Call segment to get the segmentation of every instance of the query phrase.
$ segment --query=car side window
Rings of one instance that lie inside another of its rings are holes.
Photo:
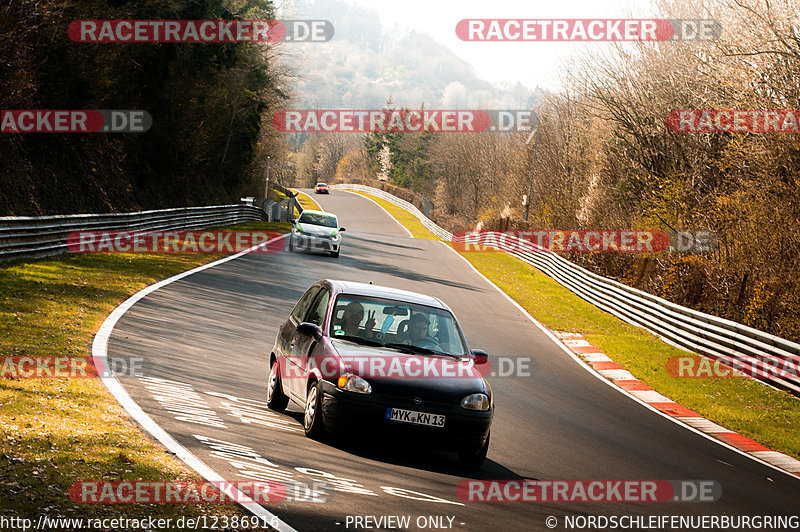
[[[309,322],[322,327],[325,315],[330,298],[330,294],[328,290],[323,288],[314,300],[304,321]]]
[[[312,302],[314,298],[319,292],[320,288],[316,286],[314,286],[305,293],[300,299],[290,315],[299,323],[301,322]]]

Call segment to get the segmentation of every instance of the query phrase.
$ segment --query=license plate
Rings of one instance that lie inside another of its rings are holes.
[[[390,421],[438,427],[444,427],[446,416],[394,408],[387,408],[385,418]]]

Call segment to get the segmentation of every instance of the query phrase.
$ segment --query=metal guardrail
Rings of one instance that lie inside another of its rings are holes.
[[[776,336],[732,321],[684,307],[591,272],[550,251],[509,235],[496,233],[484,233],[471,243],[488,246],[504,251],[536,267],[585,300],[631,324],[642,327],[674,345],[719,361],[726,365],[741,369],[758,380],[800,396],[800,344]],[[333,189],[362,191],[381,198],[413,214],[432,232],[445,241],[465,242],[464,237],[456,237],[425,216],[415,206],[384,191],[363,185],[345,185],[331,185]]]
[[[264,201],[264,210],[266,213],[269,221],[287,222],[295,218],[294,213],[295,208],[302,214],[303,209],[296,197],[292,197],[279,201]]]
[[[23,257],[41,257],[61,253],[67,250],[67,238],[70,233],[78,231],[118,231],[145,232],[204,229],[208,227],[230,225],[250,221],[265,221],[266,217],[265,212],[256,207],[243,205],[226,205],[228,206],[193,207],[114,214],[90,214],[32,217],[0,217],[0,260]]]

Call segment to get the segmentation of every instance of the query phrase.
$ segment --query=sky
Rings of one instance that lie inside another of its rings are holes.
[[[478,75],[491,82],[520,82],[529,88],[538,87],[556,89],[561,86],[559,75],[566,60],[586,47],[600,48],[611,46],[606,43],[559,43],[463,42],[456,36],[455,27],[459,20],[467,18],[516,18],[539,19],[562,18],[612,18],[649,17],[654,13],[649,0],[423,0],[346,0],[350,3],[377,11],[384,28],[404,32],[412,29],[424,32],[474,66]]]

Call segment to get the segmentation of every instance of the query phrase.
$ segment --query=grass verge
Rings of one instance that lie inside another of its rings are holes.
[[[536,319],[551,330],[581,333],[588,341],[653,389],[710,420],[776,450],[800,459],[800,403],[790,393],[772,389],[749,378],[675,378],[666,373],[666,364],[669,357],[686,355],[686,351],[670,346],[646,330],[628,324],[579,297],[536,268],[504,252],[458,252],[531,314]],[[418,238],[436,238],[410,213],[377,197],[362,194],[376,201]]]
[[[303,209],[318,210],[322,210],[320,206],[313,198],[306,194],[295,189],[291,189],[297,193],[297,199]]]
[[[235,504],[207,505],[152,504],[79,504],[69,498],[68,490],[73,482],[106,480],[197,481],[203,480],[135,427],[98,378],[50,379],[6,379],[0,379],[0,506],[9,516],[36,519],[41,515],[87,518],[176,518],[180,517],[248,515]],[[225,255],[191,254],[65,254],[53,258],[0,262],[0,356],[88,356],[94,334],[111,311],[133,293],[161,279],[218,259]],[[290,224],[254,222],[227,228],[287,232]]]

